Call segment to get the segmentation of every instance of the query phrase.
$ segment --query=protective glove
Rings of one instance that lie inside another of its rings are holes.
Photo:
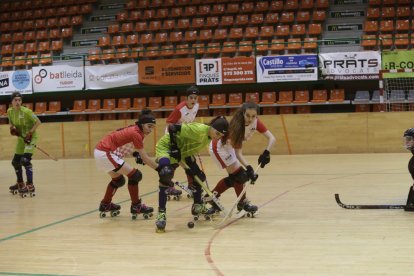
[[[10,129],[10,134],[13,136],[19,136],[20,134],[16,127],[15,126],[11,126]]]
[[[254,169],[249,165],[247,166],[246,167],[246,172],[248,176],[251,181],[251,184],[254,184],[258,177],[258,174],[255,174]]]
[[[268,164],[270,161],[270,152],[268,150],[264,150],[262,154],[261,154],[258,159],[258,163],[262,169],[263,168],[264,168],[266,164]]]
[[[25,137],[24,140],[24,141],[26,144],[30,144],[32,139],[32,133],[30,132],[28,132]]]
[[[145,165],[145,163],[141,157],[139,153],[140,152],[134,151],[132,154],[135,159],[135,162],[138,164]]]

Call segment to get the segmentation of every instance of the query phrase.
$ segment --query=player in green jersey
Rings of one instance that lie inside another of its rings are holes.
[[[201,181],[205,181],[206,177],[195,161],[194,155],[198,153],[209,144],[211,140],[221,139],[227,134],[228,126],[228,121],[223,117],[216,117],[208,125],[200,123],[192,123],[180,125],[170,125],[168,129],[168,133],[161,138],[156,145],[156,159],[159,164],[157,169],[159,176],[159,212],[156,223],[157,232],[164,232],[166,224],[166,209],[167,197],[166,190],[173,184],[172,179],[175,171],[180,161],[185,161],[189,168],[186,173],[193,176],[192,179],[197,175]],[[204,214],[208,211],[202,200],[202,188],[195,181],[189,181],[192,186],[194,203],[192,206],[192,215]]]
[[[11,96],[11,102],[12,106],[7,110],[7,115],[9,120],[10,130],[10,134],[17,137],[17,143],[15,149],[15,153],[12,162],[16,174],[17,180],[16,184],[9,187],[11,193],[15,194],[20,193],[22,197],[26,196],[28,194],[34,197],[35,188],[33,184],[33,170],[31,161],[35,146],[38,139],[37,129],[41,123],[37,116],[33,112],[33,111],[23,106],[22,105],[22,95],[18,92],[14,92]],[[25,184],[23,180],[23,172],[22,167],[26,168],[25,169],[27,180]]]

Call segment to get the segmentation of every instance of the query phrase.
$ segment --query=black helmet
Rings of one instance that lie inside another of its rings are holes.
[[[414,137],[414,128],[410,128],[408,129],[404,132],[403,137],[408,137],[406,136]]]
[[[199,90],[196,86],[190,86],[186,91],[187,96],[194,95],[199,95],[200,91]]]

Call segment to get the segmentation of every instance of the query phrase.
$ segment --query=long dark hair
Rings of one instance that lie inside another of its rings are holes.
[[[257,112],[259,112],[259,109],[257,104],[253,102],[249,102],[245,103],[234,113],[229,126],[229,137],[231,141],[231,143],[233,147],[240,147],[244,139],[245,133],[245,124],[244,115],[247,109],[256,109]]]

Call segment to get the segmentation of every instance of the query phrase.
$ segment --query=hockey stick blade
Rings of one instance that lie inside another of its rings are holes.
[[[346,209],[404,209],[406,205],[358,205],[346,204],[342,203],[339,197],[339,194],[335,194],[335,198],[338,205],[343,208]]]

